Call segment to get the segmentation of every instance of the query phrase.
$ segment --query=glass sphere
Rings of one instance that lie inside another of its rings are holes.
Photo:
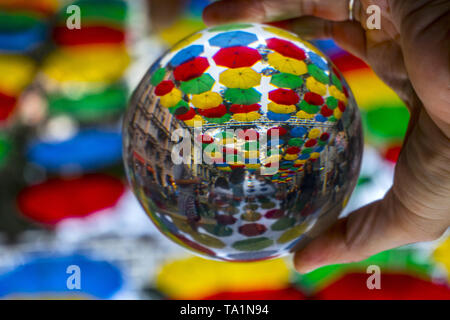
[[[335,221],[345,205],[357,181],[363,146],[359,111],[349,88],[342,76],[326,56],[312,45],[289,32],[271,26],[256,24],[235,24],[206,29],[183,40],[161,57],[149,70],[134,93],[124,120],[124,160],[127,174],[134,192],[149,217],[164,235],[184,247],[205,257],[228,261],[253,261],[279,257],[301,247]]]

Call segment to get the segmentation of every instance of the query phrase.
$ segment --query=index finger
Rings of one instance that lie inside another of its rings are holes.
[[[334,21],[344,21],[349,19],[350,5],[350,0],[228,0],[224,1],[217,1],[208,6],[203,13],[203,17],[206,24],[211,25],[234,22],[266,22],[289,19],[294,17],[307,16],[313,16]]]

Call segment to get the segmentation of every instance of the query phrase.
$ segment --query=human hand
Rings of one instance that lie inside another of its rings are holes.
[[[204,12],[204,20],[209,25],[233,22],[271,22],[283,20],[280,25],[297,33],[304,38],[332,38],[342,47],[368,63],[373,69],[405,101],[411,116],[403,147],[396,166],[393,186],[382,199],[363,207],[337,222],[327,231],[295,254],[294,260],[297,271],[304,273],[324,265],[359,261],[379,252],[406,244],[438,239],[450,225],[450,47],[449,31],[450,2],[435,0],[355,0],[354,13],[356,21],[349,21],[349,0],[229,0],[212,3]],[[366,25],[367,17],[366,10],[369,5],[378,5],[381,9],[381,30],[369,30]]]

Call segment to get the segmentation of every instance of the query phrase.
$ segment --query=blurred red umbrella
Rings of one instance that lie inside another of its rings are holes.
[[[203,300],[302,300],[306,299],[305,295],[297,289],[292,287],[286,287],[288,288],[260,290],[250,291],[226,292],[217,293],[203,298]]]
[[[294,105],[298,103],[300,99],[298,95],[295,91],[288,89],[275,89],[277,90],[270,91],[269,94],[269,99],[278,104],[287,105]]]
[[[304,100],[309,104],[314,105],[321,105],[325,102],[324,101],[323,97],[315,93],[311,92],[307,92],[304,96]]]
[[[343,300],[450,300],[450,289],[447,285],[433,283],[429,281],[405,274],[396,274],[382,273],[380,284],[382,289],[368,289],[366,282],[370,275],[363,273],[349,273],[323,289],[316,295],[316,299],[327,300],[332,300],[336,299]]]
[[[190,108],[187,112],[183,114],[177,115],[176,116],[177,119],[180,120],[184,121],[189,120],[194,118],[196,114],[195,110],[192,108]]]
[[[226,67],[230,68],[234,68],[249,67],[254,65],[257,61],[261,59],[261,56],[257,50],[252,48],[239,46],[235,47],[230,47],[221,49],[215,54],[213,58],[217,65]]]
[[[28,187],[20,193],[17,200],[21,212],[27,217],[39,223],[53,225],[66,218],[84,217],[100,210],[115,206],[125,189],[124,184],[118,178],[103,174],[90,174],[81,177],[69,179],[63,179],[59,178],[51,179],[43,183]]]
[[[286,40],[275,38],[271,38],[267,40],[266,39],[267,45],[268,47],[273,50],[284,56],[292,58],[299,60],[303,60],[307,58],[304,51],[300,48],[291,42]]]
[[[203,57],[198,57],[194,59],[182,64],[175,68],[173,73],[176,80],[181,81],[187,81],[200,76],[204,73],[209,66],[208,58]]]

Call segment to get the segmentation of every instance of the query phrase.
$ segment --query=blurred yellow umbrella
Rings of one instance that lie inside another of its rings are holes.
[[[240,68],[228,69],[221,73],[219,79],[220,83],[229,88],[249,89],[259,85],[261,81],[261,75],[253,69],[248,67]]]
[[[284,56],[276,52],[268,54],[268,61],[270,65],[279,71],[284,73],[288,73],[296,75],[302,75],[308,72],[305,62],[295,59]]]
[[[202,109],[209,109],[214,108],[220,105],[223,101],[221,95],[218,93],[210,91],[208,91],[201,94],[195,95],[193,95],[191,101],[193,105],[197,108]]]

